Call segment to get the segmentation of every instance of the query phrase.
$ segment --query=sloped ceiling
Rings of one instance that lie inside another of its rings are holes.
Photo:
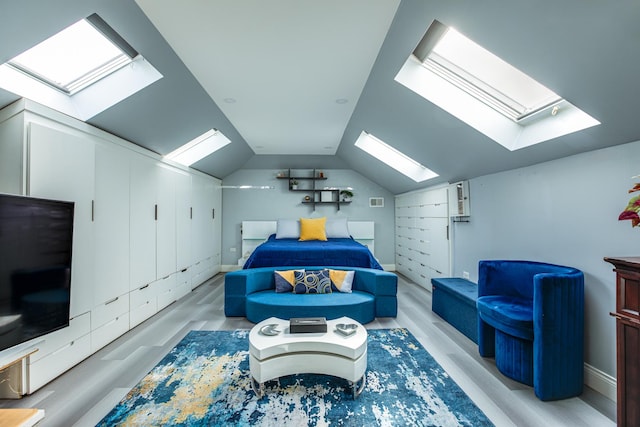
[[[219,129],[234,142],[193,166],[220,179],[240,168],[284,168],[315,163],[319,168],[349,167],[397,194],[428,185],[455,181],[533,164],[599,148],[640,140],[640,82],[640,54],[640,8],[635,0],[588,2],[581,0],[523,2],[466,0],[439,2],[421,0],[329,2],[283,0],[261,1],[231,1],[61,0],[54,2],[26,0],[0,3],[0,62],[7,60],[83,17],[97,12],[162,73],[163,79],[87,121],[94,125],[163,155],[213,127]],[[600,121],[601,125],[512,153],[394,81],[395,76],[434,18],[455,28],[531,76]],[[440,174],[437,178],[418,185],[353,146],[361,130],[367,130]],[[249,42],[266,54],[236,64]],[[0,107],[15,101],[18,96],[0,89]],[[313,87],[298,77],[300,68],[312,70]],[[267,80],[255,77],[261,64],[270,67]],[[327,150],[337,150],[333,156],[305,148],[307,144]],[[254,74],[239,73],[252,63],[257,62]],[[295,43],[313,39],[312,48]],[[344,105],[334,102],[346,98]],[[203,31],[202,26],[216,29]]]

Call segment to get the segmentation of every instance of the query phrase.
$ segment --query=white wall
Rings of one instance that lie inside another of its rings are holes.
[[[618,216],[627,204],[630,196],[626,191],[639,181],[630,177],[640,174],[640,141],[582,154],[533,166],[477,178],[470,181],[471,217],[469,223],[456,223],[453,230],[454,246],[453,270],[454,276],[462,276],[463,271],[470,272],[472,280],[477,282],[477,266],[480,259],[522,259],[548,262],[576,267],[584,272],[586,300],[585,315],[585,363],[612,376],[616,374],[615,345],[615,320],[608,314],[615,309],[615,277],[611,265],[603,261],[604,256],[640,256],[640,228],[632,229],[630,221],[618,221]]]
[[[241,169],[226,177],[223,182],[223,186],[249,185],[264,186],[273,186],[274,190],[240,189],[223,189],[223,212],[222,265],[236,265],[241,255],[241,239],[240,228],[242,220],[276,220],[280,218],[291,218],[310,217],[313,213],[311,206],[300,204],[306,193],[288,191],[288,180],[276,179],[276,174],[281,170],[267,169]],[[381,264],[394,264],[394,248],[395,216],[394,197],[391,193],[354,171],[343,169],[322,169],[328,178],[325,182],[319,180],[316,185],[343,188],[349,186],[353,188],[354,196],[353,201],[347,205],[341,205],[339,214],[335,205],[316,205],[316,215],[330,217],[338,215],[344,216],[351,220],[368,220],[375,221],[375,255]],[[381,208],[369,208],[369,197],[384,197],[385,206]],[[236,248],[236,252],[231,252],[231,248]]]

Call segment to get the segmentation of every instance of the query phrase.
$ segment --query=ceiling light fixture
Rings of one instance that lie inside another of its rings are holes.
[[[163,157],[186,166],[189,166],[207,156],[229,144],[231,141],[217,129],[212,129],[207,132],[175,150]]]

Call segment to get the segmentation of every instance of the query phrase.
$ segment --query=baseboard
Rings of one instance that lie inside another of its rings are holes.
[[[590,365],[585,363],[584,368],[584,381],[586,385],[613,401],[617,401],[617,382],[616,378],[605,373],[597,369]]]
[[[392,272],[396,271],[396,267],[395,264],[381,264],[382,268],[386,271],[390,271]]]

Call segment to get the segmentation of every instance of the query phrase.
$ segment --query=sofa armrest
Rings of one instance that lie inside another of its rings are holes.
[[[381,270],[367,269],[354,269],[355,273],[352,289],[356,290],[363,291],[373,294],[375,296],[397,296],[397,276],[393,273]]]

